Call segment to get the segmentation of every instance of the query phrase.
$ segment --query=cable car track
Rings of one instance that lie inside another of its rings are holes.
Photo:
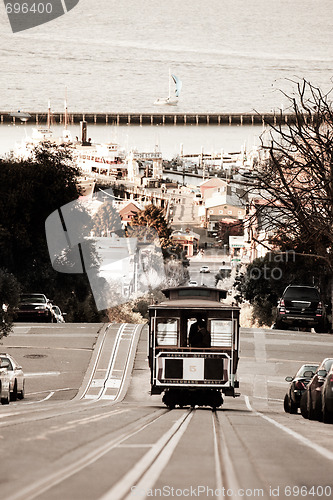
[[[201,409],[190,408],[184,410],[182,415],[160,438],[140,460],[135,465],[130,471],[126,474],[106,493],[98,500],[131,500],[134,494],[137,500],[145,500],[147,492],[152,490],[164,469],[168,464],[172,457],[181,439],[187,430],[193,417]],[[212,429],[214,445],[215,479],[215,488],[220,494],[215,498],[222,499],[222,491],[233,491],[233,498],[238,499],[239,497],[236,492],[240,490],[234,467],[231,459],[229,450],[218,415],[220,413],[213,410],[211,411],[212,421]],[[128,485],[135,485],[135,491],[131,493],[131,487]],[[177,414],[181,410],[176,410]]]
[[[1,416],[0,427],[1,428],[13,425],[24,424],[38,420],[39,421],[66,415],[67,416],[83,412],[89,409],[91,403],[99,402],[99,408],[115,404],[124,394],[126,380],[130,365],[131,358],[137,337],[140,325],[123,324],[119,326],[113,346],[109,362],[101,383],[101,387],[96,396],[90,399],[85,399],[98,370],[98,364],[101,360],[103,351],[106,344],[109,330],[113,324],[109,324],[104,331],[99,341],[99,343],[88,379],[84,383],[84,387],[80,390],[74,399],[66,402],[60,401],[54,402],[47,400],[42,402],[38,401],[38,408],[30,402],[20,402],[20,407],[16,407],[14,412],[10,408]],[[105,394],[108,388],[107,384],[116,363],[122,339],[131,341],[125,357],[123,370],[119,379],[119,385],[116,396],[112,400],[105,398]],[[132,337],[126,339],[126,335]]]
[[[89,466],[103,457],[113,449],[119,447],[122,443],[143,430],[160,419],[168,410],[163,408],[157,411],[158,415],[148,415],[136,420],[133,424],[128,426],[128,430],[120,434],[120,436],[110,436],[109,439],[104,435],[100,445],[95,444],[92,450],[82,454],[82,458],[71,461],[69,460],[70,464],[52,471],[51,473],[44,475],[43,479],[31,483],[21,489],[12,495],[9,494],[6,496],[7,500],[32,500]]]
[[[64,449],[56,460],[49,461],[38,471],[27,471],[25,476],[13,479],[9,470],[9,482],[3,481],[2,495],[10,500],[31,500],[39,498],[63,498],[63,492],[76,498],[93,498],[97,500],[120,500],[145,497],[140,491],[150,487],[159,488],[166,484],[187,488],[190,483],[205,484],[206,476],[208,486],[221,492],[214,497],[221,500],[227,496],[231,498],[244,498],[246,489],[255,492],[258,485],[268,499],[271,484],[285,472],[290,465],[285,463],[285,458],[277,444],[285,439],[286,432],[280,433],[282,425],[268,425],[273,423],[271,418],[263,420],[260,414],[247,405],[247,397],[234,400],[233,408],[214,411],[189,407],[173,410],[155,406],[154,401],[147,405],[145,386],[141,385],[144,373],[138,372],[145,363],[145,336],[141,335],[133,382],[128,398],[123,403],[115,406],[102,396],[97,405],[90,405],[91,401],[76,399],[75,405],[88,412],[64,423],[68,427],[48,428],[47,438],[39,443],[46,448],[53,445],[51,439],[63,441]],[[274,455],[268,447],[260,425],[270,426],[264,430],[275,445]],[[85,431],[79,433],[71,445],[66,447],[66,443],[76,425]],[[30,435],[31,447],[26,450],[32,452],[35,432]],[[129,337],[130,329],[122,328],[123,335]],[[112,374],[111,361],[107,366],[108,377]],[[268,473],[270,464],[273,460],[273,477]],[[222,494],[223,490],[232,491],[234,495]],[[95,427],[99,427],[99,433],[89,432]],[[188,471],[186,483],[183,472]],[[208,462],[202,473],[199,469]],[[104,481],[102,486],[98,480],[102,477]],[[132,493],[131,485],[138,488]],[[20,429],[12,435],[14,440]],[[207,447],[201,447],[201,443],[207,443]],[[117,348],[114,341],[114,356]]]

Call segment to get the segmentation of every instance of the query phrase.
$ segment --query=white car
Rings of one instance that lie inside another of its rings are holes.
[[[0,353],[0,359],[1,363],[7,362],[8,366],[7,370],[8,370],[10,389],[10,398],[12,401],[16,401],[16,399],[24,399],[24,393],[25,379],[24,374],[22,368],[15,360],[12,356],[6,353]]]
[[[200,269],[200,273],[210,273],[210,271],[209,266],[202,266]]]
[[[188,283],[188,286],[198,286],[198,282],[194,280],[190,280]]]
[[[0,359],[0,396],[1,404],[9,404],[10,400],[10,379],[8,371],[9,364],[7,361]]]
[[[57,323],[65,323],[65,321],[64,317],[66,314],[67,313],[62,313],[59,307],[53,304],[52,309],[54,316],[54,321]]]

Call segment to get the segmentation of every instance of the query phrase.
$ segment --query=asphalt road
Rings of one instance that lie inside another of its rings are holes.
[[[12,335],[2,341],[2,350],[10,353],[21,363],[27,375],[25,399],[0,408],[0,440],[1,446],[0,495],[7,500],[106,500],[173,497],[180,498],[331,498],[333,490],[332,468],[333,458],[333,426],[303,419],[301,415],[286,414],[283,410],[283,398],[288,386],[285,376],[294,374],[299,366],[306,362],[320,362],[324,357],[333,356],[333,335],[253,329],[241,330],[240,397],[226,398],[223,407],[215,413],[207,408],[168,410],[161,402],[161,396],[149,396],[149,373],[146,360],[147,352],[146,329],[133,325],[21,325],[16,326]]]

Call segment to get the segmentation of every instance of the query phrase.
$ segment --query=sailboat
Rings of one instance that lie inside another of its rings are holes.
[[[173,74],[170,74],[170,70],[169,72],[169,93],[168,97],[164,98],[158,98],[154,103],[154,105],[177,105],[182,86],[182,82],[178,77]],[[175,85],[174,96],[171,96],[171,77]]]

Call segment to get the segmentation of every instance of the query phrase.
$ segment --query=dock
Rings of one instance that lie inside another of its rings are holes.
[[[212,113],[152,113],[79,113],[67,112],[67,123],[70,125],[78,124],[82,121],[92,124],[115,125],[224,125],[274,125],[295,123],[295,114],[285,113]],[[32,112],[12,112],[0,111],[0,123],[12,123],[27,122],[38,125],[42,125],[47,123],[48,113]],[[51,124],[63,124],[65,120],[65,113],[52,112],[51,117]]]

